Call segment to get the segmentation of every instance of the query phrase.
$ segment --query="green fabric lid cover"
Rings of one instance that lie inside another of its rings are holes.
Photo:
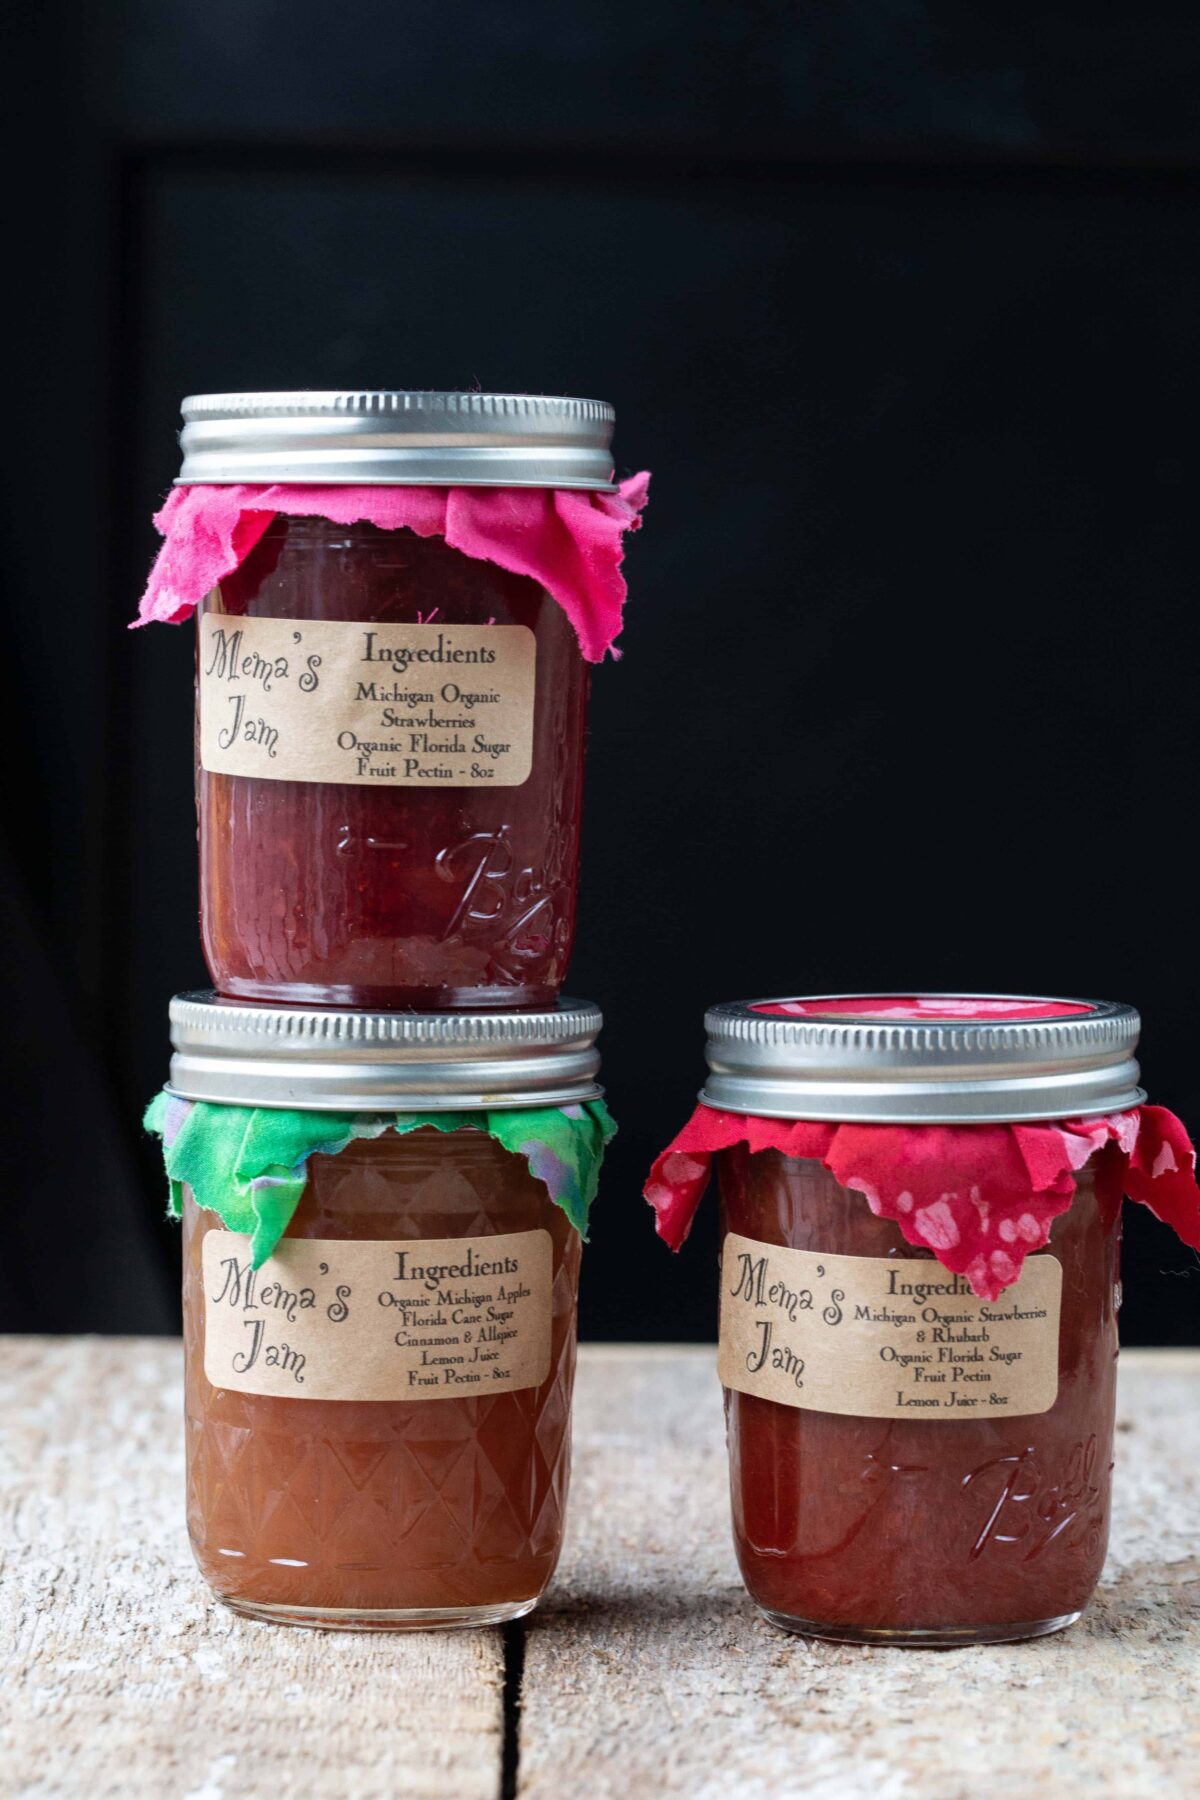
[[[267,1260],[286,1231],[306,1186],[308,1158],[313,1154],[336,1155],[352,1141],[428,1127],[441,1131],[484,1130],[512,1154],[521,1155],[581,1236],[586,1238],[589,1209],[596,1193],[603,1152],[617,1130],[601,1098],[554,1107],[378,1114],[344,1114],[190,1101],[167,1089],[151,1101],[144,1118],[145,1128],[161,1136],[170,1189],[169,1213],[180,1217],[184,1185],[191,1189],[198,1205],[217,1214],[228,1229],[251,1236],[254,1268]]]

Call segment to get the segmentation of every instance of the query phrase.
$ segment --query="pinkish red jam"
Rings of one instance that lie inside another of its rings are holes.
[[[575,930],[588,672],[571,625],[557,603],[532,580],[468,557],[436,537],[280,515],[240,566],[208,597],[199,615],[393,624],[520,625],[535,634],[536,662],[531,773],[518,786],[364,786],[210,773],[197,764],[202,938],[213,984],[222,995],[288,1004],[432,1010],[543,1006],[556,998],[566,973]]]

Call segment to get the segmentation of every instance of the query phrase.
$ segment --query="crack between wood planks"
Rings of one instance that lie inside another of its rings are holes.
[[[504,1678],[502,1698],[502,1750],[499,1800],[515,1800],[518,1792],[522,1695],[526,1645],[526,1620],[517,1618],[502,1627]]]

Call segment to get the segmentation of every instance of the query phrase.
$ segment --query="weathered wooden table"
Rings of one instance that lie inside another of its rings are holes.
[[[1196,1537],[1200,1460],[1200,1353],[1134,1352],[1123,1358],[1116,1517],[1112,1553],[1098,1599],[1082,1624],[1058,1638],[1003,1649],[924,1652],[839,1648],[786,1637],[759,1619],[742,1593],[730,1546],[719,1391],[710,1349],[590,1348],[581,1358],[571,1527],[560,1575],[541,1610],[503,1632],[393,1636],[318,1634],[241,1621],[210,1602],[192,1567],[182,1517],[180,1350],[172,1341],[0,1339],[4,1440],[0,1453],[1,1794],[194,1800],[498,1796],[814,1796],[818,1800],[973,1800],[980,1795],[1200,1795],[1200,1565]]]

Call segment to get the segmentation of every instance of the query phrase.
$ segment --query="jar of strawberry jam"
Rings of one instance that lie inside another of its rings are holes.
[[[1086,1606],[1101,1572],[1108,1540],[1117,1354],[1118,1261],[1122,1191],[1146,1201],[1193,1243],[1200,1240],[1194,1152],[1178,1119],[1143,1102],[1134,1055],[1140,1020],[1129,1006],[1079,1001],[961,996],[835,996],[719,1006],[707,1015],[709,1075],[695,1117],[657,1162],[646,1191],[669,1243],[681,1242],[715,1157],[721,1194],[720,1377],[725,1389],[734,1537],[746,1588],[770,1621],[793,1631],[845,1641],[945,1645],[1035,1637],[1071,1624]]]
[[[594,526],[612,524],[600,504],[612,488],[612,408],[597,402],[529,396],[387,392],[200,396],[184,402],[182,489],[192,496],[245,486],[222,577],[198,606],[196,739],[202,941],[211,977],[221,994],[278,1003],[385,1009],[539,1007],[559,993],[575,930],[588,671],[575,625],[559,599],[586,596]],[[557,598],[534,572],[554,568],[560,579]],[[190,548],[219,529],[205,519]]]
[[[598,1012],[575,1002],[527,1014],[377,1015],[266,1009],[199,995],[173,1001],[171,1085],[151,1106],[146,1123],[162,1135],[175,1213],[182,1213],[188,1525],[198,1566],[215,1595],[239,1613],[290,1624],[379,1629],[491,1624],[527,1614],[548,1584],[560,1552],[570,1464],[570,1424],[582,1236],[610,1123],[596,1083]]]

